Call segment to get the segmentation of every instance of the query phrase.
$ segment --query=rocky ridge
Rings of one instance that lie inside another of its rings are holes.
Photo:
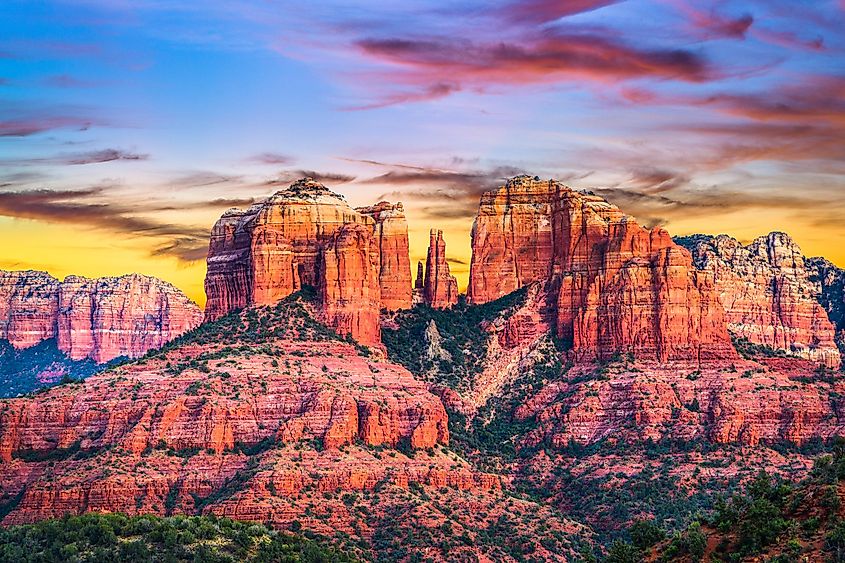
[[[199,325],[203,318],[201,310],[180,291],[170,284],[156,278],[137,274],[91,279],[71,275],[61,282],[44,272],[32,271],[4,272],[0,273],[0,339],[8,340],[16,349],[28,348],[46,340],[55,339],[59,350],[73,360],[91,359],[100,364],[121,356],[136,358],[164,344]]]
[[[726,235],[713,236],[699,235],[677,239],[692,252],[695,267],[713,274],[720,301],[724,307],[729,330],[737,337],[818,362],[833,368],[840,366],[841,358],[835,340],[835,328],[828,318],[828,313],[820,303],[821,289],[811,282],[811,269],[797,244],[784,232],[772,232],[745,245]],[[816,280],[827,279],[823,273],[817,271]]]
[[[313,319],[319,303],[296,294],[271,307],[253,307],[209,323],[140,360],[113,368],[79,383],[60,386],[33,397],[0,401],[0,512],[6,525],[85,511],[118,511],[134,514],[208,513],[264,522],[283,529],[309,529],[385,557],[404,547],[388,538],[418,537],[431,557],[478,556],[509,561],[511,544],[528,546],[541,557],[575,552],[577,536],[589,535],[585,529],[557,515],[553,509],[505,495],[500,477],[477,469],[448,449],[450,440],[444,405],[404,368],[366,356],[363,350]],[[445,525],[452,529],[456,540],[431,541]],[[497,530],[499,525],[508,527],[507,540]],[[438,506],[451,506],[448,517]]]

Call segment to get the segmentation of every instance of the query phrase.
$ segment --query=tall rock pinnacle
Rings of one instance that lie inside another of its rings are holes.
[[[458,297],[457,280],[451,275],[445,254],[445,241],[441,230],[431,229],[430,234],[430,241],[427,256],[423,291],[425,302],[435,308],[448,308],[457,303]]]

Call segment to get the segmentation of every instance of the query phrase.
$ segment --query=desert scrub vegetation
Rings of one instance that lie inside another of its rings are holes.
[[[497,300],[481,305],[468,305],[463,295],[452,309],[435,309],[425,305],[417,305],[413,309],[397,312],[392,318],[397,328],[383,328],[382,340],[388,351],[390,359],[404,366],[414,374],[457,389],[471,380],[470,375],[480,373],[485,359],[488,334],[481,326],[482,322],[492,320],[508,311],[516,309],[523,305],[527,296],[527,288],[523,288]],[[425,336],[425,332],[433,320],[442,339],[441,346],[451,359],[428,359],[426,352],[428,345]]]
[[[114,563],[201,562],[206,563],[269,562],[345,562],[354,560],[341,552],[308,539],[271,530],[261,524],[236,521],[211,515],[194,517],[179,516],[164,518],[147,515],[129,517],[121,514],[98,514],[92,513],[0,529],[0,562],[107,562]]]

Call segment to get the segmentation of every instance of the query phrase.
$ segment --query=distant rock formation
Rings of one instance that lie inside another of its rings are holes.
[[[123,355],[132,358],[141,356],[151,349],[159,348],[174,338],[198,326],[203,320],[201,309],[179,290],[170,284],[156,278],[137,274],[91,279],[71,275],[61,282],[44,272],[32,271],[4,272],[0,274],[0,338],[8,340],[16,349],[27,348],[47,339],[56,338],[58,349],[74,360],[91,359],[100,364]]]
[[[418,260],[417,270],[412,297],[412,301],[414,305],[425,303],[424,286],[424,268],[422,262]]]
[[[555,286],[556,335],[568,345],[575,359],[606,359],[618,354],[631,354],[643,359],[690,359],[701,360],[736,357],[710,275],[693,268],[689,252],[674,243],[663,228],[645,229],[608,202],[590,193],[575,191],[554,180],[542,181],[535,177],[517,176],[500,188],[483,194],[472,232],[472,258],[468,298],[473,304],[495,300],[524,286],[538,282]]]
[[[323,302],[323,316],[332,327],[366,344],[378,344],[378,317],[380,308],[395,309],[411,307],[411,278],[408,245],[407,225],[401,204],[379,203],[371,207],[352,209],[343,198],[312,179],[304,178],[245,211],[229,209],[217,222],[212,230],[207,262],[208,268],[205,284],[207,296],[206,317],[213,320],[233,310],[250,305],[266,305],[275,303],[306,285],[318,288]],[[343,235],[337,234],[349,225],[361,225],[367,229],[347,229]]]
[[[840,356],[845,355],[845,271],[824,258],[816,257],[807,259],[805,263],[810,280],[813,285],[820,303],[826,310],[830,321],[836,329],[836,341],[840,352]]]
[[[785,233],[773,232],[756,239],[746,246],[726,235],[713,236],[697,235],[677,239],[691,251],[696,267],[713,274],[720,300],[724,308],[730,331],[739,337],[747,338],[750,342],[769,346],[833,367],[840,366],[840,354],[835,342],[835,329],[828,317],[828,313],[820,303],[821,288],[811,282],[811,271],[798,245]],[[828,279],[817,267],[815,279]]]
[[[450,274],[450,270],[445,255],[445,241],[441,230],[431,229],[430,234],[430,239],[427,256],[423,291],[425,302],[433,308],[448,308],[456,304],[458,300],[458,288],[456,278]]]

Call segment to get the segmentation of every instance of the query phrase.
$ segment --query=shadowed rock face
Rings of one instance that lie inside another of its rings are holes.
[[[206,317],[216,319],[230,311],[249,305],[271,305],[305,286],[320,288],[326,310],[324,317],[334,329],[349,332],[354,338],[369,344],[378,343],[378,313],[381,308],[405,308],[411,306],[411,286],[407,226],[401,204],[394,205],[383,202],[371,207],[354,210],[341,197],[315,181],[305,178],[245,211],[233,210],[225,212],[212,229],[208,258],[208,270],[205,282],[207,296]],[[341,237],[336,234],[352,225],[366,227],[355,231],[359,251],[376,257],[353,259],[350,246],[338,254],[337,243],[348,244],[351,230]],[[342,262],[343,271],[325,272],[324,267],[336,268],[341,264],[334,259],[324,260],[331,254],[347,256]],[[353,323],[349,316],[337,314],[340,309],[360,311]],[[335,289],[324,291],[326,284],[342,284]]]
[[[774,232],[756,239],[746,246],[726,235],[713,236],[697,235],[678,240],[691,250],[695,265],[713,275],[720,300],[724,308],[730,331],[740,337],[747,338],[750,342],[769,346],[833,367],[839,367],[840,355],[835,342],[835,328],[828,317],[828,313],[819,301],[822,296],[822,288],[810,279],[814,272],[793,240],[786,233]],[[816,280],[828,278],[816,267]]]
[[[829,261],[820,257],[808,258],[806,264],[810,279],[818,293],[819,301],[828,313],[829,319],[837,331],[836,341],[841,355],[845,353],[845,270],[839,268]]]
[[[203,317],[201,310],[174,286],[156,278],[137,274],[93,279],[71,276],[60,282],[45,272],[26,271],[22,272],[0,272],[0,336],[17,348],[25,348],[55,337],[59,349],[73,360],[92,359],[99,364],[121,356],[138,357],[199,325]]]
[[[709,276],[693,269],[689,252],[674,243],[665,229],[645,229],[601,197],[575,191],[555,181],[543,181],[520,175],[498,189],[484,194],[472,231],[473,251],[468,299],[475,304],[489,302],[535,281],[550,284],[556,288],[556,332],[577,359],[606,359],[618,354],[633,354],[642,359],[711,359],[736,357],[725,327],[724,316]]]
[[[456,278],[450,274],[450,269],[445,257],[446,250],[445,241],[441,230],[430,230],[430,241],[428,249],[423,287],[424,302],[434,308],[449,308],[458,302],[458,288]]]

